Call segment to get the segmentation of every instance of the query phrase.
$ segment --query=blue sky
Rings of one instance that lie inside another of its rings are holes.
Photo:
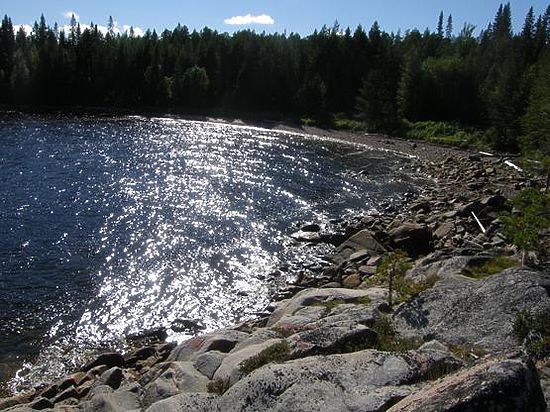
[[[368,29],[376,19],[387,32],[416,28],[422,30],[427,27],[434,29],[440,11],[453,15],[455,29],[457,32],[466,20],[484,29],[493,18],[501,1],[490,0],[291,0],[204,0],[198,1],[176,0],[133,1],[99,0],[0,0],[0,13],[9,15],[15,24],[32,24],[43,12],[49,24],[56,21],[62,26],[68,23],[67,12],[75,12],[83,24],[91,22],[106,25],[108,16],[112,15],[122,30],[123,25],[161,30],[165,28],[171,29],[179,22],[193,29],[207,26],[223,32],[231,32],[244,28],[253,28],[258,31],[276,32],[297,32],[305,36],[325,24],[330,26],[337,19],[342,27],[356,27],[359,23]],[[519,0],[511,2],[515,30],[520,30],[528,7],[533,6],[537,14],[542,13],[549,3],[542,0]],[[249,21],[264,23],[234,24],[227,23],[245,23]]]

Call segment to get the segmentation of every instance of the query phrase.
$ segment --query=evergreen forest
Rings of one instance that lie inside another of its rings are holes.
[[[446,135],[461,136],[500,150],[549,152],[550,116],[550,7],[539,17],[530,8],[520,33],[513,32],[510,3],[499,6],[494,20],[482,29],[469,24],[454,28],[452,16],[441,13],[433,31],[409,30],[397,33],[385,33],[376,22],[369,28],[342,28],[336,23],[331,27],[326,26],[306,37],[295,34],[268,34],[245,30],[230,35],[206,28],[192,32],[183,25],[162,32],[148,31],[141,37],[132,32],[116,33],[110,17],[107,32],[102,32],[92,23],[83,30],[73,17],[69,31],[49,25],[42,15],[29,34],[21,28],[16,33],[9,15],[2,19],[0,31],[0,104],[5,107],[100,107],[142,110],[163,110],[181,113],[226,114],[244,113],[261,118],[300,119],[305,123],[413,136],[429,129],[447,129]]]

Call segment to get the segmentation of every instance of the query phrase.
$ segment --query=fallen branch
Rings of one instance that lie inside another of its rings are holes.
[[[474,212],[472,211],[471,213],[479,226],[483,234],[486,234],[486,230],[482,224],[479,220]]]

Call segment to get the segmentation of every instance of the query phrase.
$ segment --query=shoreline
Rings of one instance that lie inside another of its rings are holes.
[[[208,402],[221,402],[230,386],[239,387],[239,382],[254,383],[244,374],[236,378],[244,360],[260,356],[266,350],[283,342],[290,345],[291,359],[304,361],[319,355],[330,356],[340,353],[355,354],[359,352],[331,349],[311,337],[308,332],[322,327],[316,324],[333,314],[340,304],[327,306],[331,301],[342,302],[343,306],[361,306],[355,301],[362,296],[369,300],[367,305],[378,317],[383,316],[386,290],[377,284],[363,289],[363,282],[372,277],[382,254],[377,248],[406,248],[414,261],[412,279],[420,281],[439,263],[464,257],[469,257],[458,265],[458,277],[480,258],[486,261],[499,254],[513,256],[513,250],[499,235],[499,226],[494,222],[494,213],[503,208],[505,199],[529,181],[518,171],[504,164],[505,157],[480,155],[471,151],[373,134],[361,134],[308,127],[295,127],[278,122],[270,124],[223,119],[207,118],[201,120],[242,126],[259,127],[333,139],[348,143],[360,144],[378,150],[387,150],[411,156],[433,183],[399,210],[344,223],[347,239],[330,258],[334,265],[314,279],[305,279],[282,290],[269,307],[270,314],[263,318],[208,334],[204,338],[199,335],[178,346],[163,343],[145,346],[126,356],[112,354],[101,356],[78,372],[48,387],[18,398],[12,406],[36,402],[48,407],[65,404],[76,408],[83,402],[91,402],[106,395],[96,388],[108,386],[116,393],[127,384],[140,400],[140,408],[155,411],[154,406],[188,392],[182,386],[168,398],[158,392],[164,375],[152,371],[176,368],[175,363],[193,361],[194,368],[209,379],[210,384],[199,385],[207,394],[217,392],[206,387],[213,382],[222,382],[223,388],[213,401],[208,394]],[[451,359],[444,358],[449,370],[460,370],[488,362],[500,362],[497,358],[520,347],[508,338],[502,347],[495,343],[498,339],[490,336],[487,350],[493,356],[477,356],[473,347],[458,369],[451,366]],[[390,315],[399,326],[399,333],[415,335],[416,331],[399,317],[399,310],[411,310],[406,302]],[[216,360],[209,359],[208,365],[218,364],[213,373],[197,367],[197,361],[213,351],[222,353]],[[490,230],[492,237],[479,232],[469,212],[477,214]],[[438,330],[439,340],[448,351],[454,341]],[[400,401],[421,393],[421,389],[403,391]],[[155,402],[146,396],[148,386],[157,388]],[[318,234],[320,238],[310,237],[303,241],[321,241],[322,232],[310,229],[303,232]],[[302,300],[307,295],[320,305],[311,307]],[[365,339],[365,330],[357,324],[352,329]],[[414,250],[428,239],[430,246],[427,250]],[[258,374],[266,367],[269,371],[271,361],[259,366]],[[301,310],[306,321],[294,319]],[[525,369],[530,372],[532,365],[526,360]],[[512,267],[513,276],[524,276]],[[354,342],[357,335],[344,334]],[[136,391],[134,384],[138,384],[145,392]],[[325,317],[316,319],[321,308]],[[312,324],[314,329],[303,329],[304,325]],[[441,287],[439,279],[431,288]],[[535,387],[535,398],[541,399]],[[334,324],[329,334],[339,327]],[[117,369],[113,385],[113,369]],[[199,397],[207,405],[207,397]],[[186,369],[187,375],[196,373]]]

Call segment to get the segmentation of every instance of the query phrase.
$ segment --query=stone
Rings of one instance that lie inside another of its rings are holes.
[[[389,412],[436,411],[508,411],[542,412],[546,411],[546,405],[535,368],[529,359],[491,359],[466,370],[442,379],[407,397],[389,409]]]
[[[430,341],[425,343],[418,349],[419,351],[428,350],[436,350],[444,352],[449,352],[449,350],[447,346],[436,340],[432,340]]]
[[[104,365],[108,368],[115,367],[115,366],[120,367],[124,367],[125,363],[124,357],[121,354],[114,352],[110,353],[105,353],[100,355],[94,360],[83,367],[82,371],[86,372],[92,369],[97,366],[101,366]]]
[[[205,329],[205,326],[201,325],[198,320],[190,319],[175,319],[172,323],[170,328],[175,332],[187,332],[191,333],[196,334]]]
[[[114,389],[118,389],[123,379],[123,370],[118,367],[114,367],[109,369],[102,374],[97,381],[97,384],[110,386]]]
[[[102,411],[117,412],[138,411],[142,410],[142,406],[140,402],[139,386],[130,386],[123,389],[122,388],[116,391],[97,393],[88,401],[83,403],[82,410],[87,411]]]
[[[214,375],[214,380],[220,380],[227,383],[230,386],[239,380],[244,374],[241,368],[244,362],[256,356],[265,350],[275,345],[282,343],[283,339],[272,339],[262,343],[248,346],[236,352],[232,352],[225,357]]]
[[[292,357],[296,358],[315,355],[342,353],[351,352],[360,349],[371,348],[377,341],[377,333],[365,326],[352,321],[342,321],[344,322],[334,323],[324,326],[318,326],[312,329],[292,335],[288,340],[291,349]]]
[[[357,262],[368,258],[370,256],[369,251],[365,249],[362,249],[350,255],[349,260],[349,261],[353,262]]]
[[[460,275],[449,276],[436,283],[434,287],[424,291],[398,308],[393,317],[395,327],[403,336],[429,337],[447,344],[476,346],[488,351],[512,350],[519,347],[520,343],[515,338],[512,332],[515,318],[520,311],[528,310],[532,313],[550,313],[550,298],[548,294],[550,287],[550,275],[521,268],[512,268],[480,280],[473,279]]]
[[[302,226],[300,230],[304,232],[317,232],[321,231],[321,227],[319,224],[315,224],[313,223],[311,224],[307,224],[303,226]]]
[[[33,410],[40,410],[49,409],[54,407],[54,403],[59,401],[53,401],[49,399],[43,397],[39,397],[27,405]]]
[[[198,356],[193,366],[200,372],[204,375],[209,379],[213,378],[214,374],[221,364],[223,360],[226,355],[220,352],[216,351],[209,351]]]
[[[376,240],[372,232],[368,230],[361,230],[341,244],[336,250],[334,255],[330,256],[330,260],[337,264],[339,264],[347,260],[352,254],[361,250],[365,250],[369,252],[370,255],[382,255],[387,251],[385,247]]]
[[[307,289],[300,292],[290,299],[280,302],[269,318],[267,323],[267,327],[274,326],[284,315],[293,315],[300,309],[307,306],[311,306],[317,304],[330,300],[337,300],[348,301],[365,296],[369,296],[370,292],[366,290],[347,289],[341,288],[336,289],[330,288],[326,288],[322,289]]]
[[[54,404],[70,398],[77,398],[79,395],[75,387],[71,387],[66,389],[62,392],[55,396],[51,401]]]
[[[438,226],[434,233],[434,237],[438,239],[442,239],[445,238],[451,234],[454,229],[455,226],[453,222],[446,222]]]
[[[362,280],[361,275],[357,273],[350,274],[352,275],[347,276],[343,279],[342,284],[345,288],[352,288],[352,289],[357,287],[361,284]]]
[[[282,364],[270,364],[254,371],[231,387],[218,400],[216,410],[227,412],[241,411],[379,411],[411,393],[414,389],[409,386],[434,374],[434,361],[430,355],[414,352],[399,354],[366,350],[342,355],[313,356],[286,362]],[[441,356],[437,355],[438,368],[456,369],[456,364],[453,360],[447,365]]]
[[[163,365],[162,373],[144,387],[143,403],[147,407],[158,401],[183,392],[206,392],[207,388],[208,380],[205,376],[194,368],[192,362],[185,361],[183,362],[169,362]]]
[[[371,276],[375,274],[378,267],[374,266],[363,265],[358,268],[359,273],[363,276]]]
[[[319,232],[303,231],[298,231],[291,234],[290,237],[295,240],[305,242],[313,242],[320,241],[321,239],[321,235]]]
[[[200,393],[183,393],[155,403],[148,408],[145,412],[186,412],[190,411],[197,412],[217,412],[220,410],[215,406],[219,397],[217,395]]]
[[[413,257],[430,253],[433,249],[431,243],[431,234],[429,230],[426,226],[411,222],[407,222],[394,229],[390,230],[388,234],[391,238],[393,244],[396,249],[400,249],[406,252]]]

